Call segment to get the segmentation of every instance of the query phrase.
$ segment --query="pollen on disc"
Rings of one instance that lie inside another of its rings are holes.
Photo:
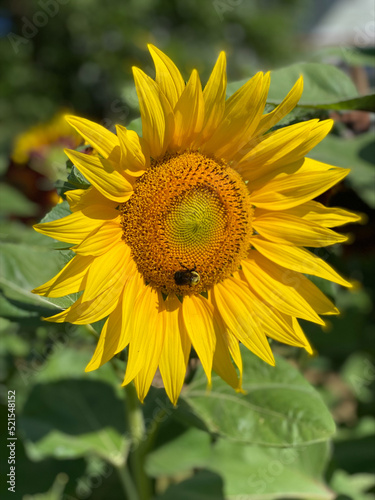
[[[246,255],[252,230],[252,211],[247,188],[238,174],[223,162],[194,151],[189,151],[181,154],[167,155],[161,160],[152,163],[151,167],[136,183],[134,193],[130,200],[121,205],[123,233],[123,239],[131,248],[133,257],[141,274],[150,285],[167,293],[173,292],[183,294],[199,293],[226,278],[238,269],[240,262]],[[196,268],[201,279],[196,286],[177,285],[174,279],[175,273],[181,269],[181,265],[191,269]]]

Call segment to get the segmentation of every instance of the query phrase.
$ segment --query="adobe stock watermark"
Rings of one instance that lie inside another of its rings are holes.
[[[243,0],[213,0],[213,2],[212,3],[218,16],[222,22],[224,20],[224,16],[227,12],[231,12],[232,11],[243,3]]]
[[[21,30],[22,36],[19,35],[12,32],[8,33],[7,37],[15,53],[18,54],[21,46],[27,45],[30,41],[33,38],[38,34],[40,29],[46,26],[51,18],[55,17],[59,13],[61,4],[62,5],[68,4],[69,0],[39,0],[38,4],[41,10],[37,10],[32,16],[30,20],[26,15],[21,17],[22,26]]]

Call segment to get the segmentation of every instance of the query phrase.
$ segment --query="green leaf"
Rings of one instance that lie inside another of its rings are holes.
[[[211,443],[208,435],[201,431],[194,429],[190,429],[183,435],[153,452],[147,457],[146,468],[148,474],[154,477],[183,475],[197,467],[206,469],[222,478],[224,498],[238,498],[252,500],[263,498],[286,498],[293,497],[311,499],[332,499],[332,493],[324,484],[322,478],[323,470],[328,458],[328,442],[320,443],[303,447],[283,449],[267,447],[250,446],[219,439],[216,443]],[[184,481],[177,486],[183,491],[187,487]],[[176,488],[176,498],[180,498]]]
[[[327,47],[320,49],[315,52],[311,54],[311,60],[314,61],[319,62],[323,60],[331,59],[344,61],[347,66],[368,66],[372,67],[375,66],[375,57],[373,53],[369,50],[352,47],[345,47],[342,46],[338,47]]]
[[[69,477],[64,473],[59,473],[50,489],[44,493],[40,493],[33,495],[27,495],[27,500],[63,500],[64,496],[64,491],[65,487],[69,480]]]
[[[211,461],[213,453],[210,434],[197,429],[191,428],[183,434],[172,441],[162,446],[148,455],[146,462],[146,470],[149,475],[153,477],[159,477],[164,475],[173,476],[179,475],[198,467],[202,468],[207,466]]]
[[[37,318],[43,315],[50,315],[62,308],[69,307],[78,297],[77,293],[67,297],[53,299],[39,296],[31,293],[32,289],[47,281],[57,274],[73,255],[71,251],[60,251],[67,248],[64,244],[37,232],[30,228],[26,228],[16,223],[2,223],[1,228],[1,236],[7,240],[0,243],[1,254],[0,261],[2,272],[0,279],[1,298],[0,305],[0,314],[8,318],[33,317]],[[70,211],[66,201],[54,207],[45,217],[42,222],[48,222],[69,215]]]
[[[30,201],[19,191],[13,187],[9,185],[4,183],[0,183],[0,190],[1,194],[0,199],[0,215],[9,214],[15,216],[25,216],[30,217],[36,215],[38,212],[38,205]]]
[[[271,72],[271,83],[267,103],[275,106],[281,102],[291,89],[301,74],[303,75],[304,83],[304,91],[296,109],[303,108],[305,111],[309,109],[320,110],[328,109],[343,110],[357,109],[370,111],[375,109],[375,95],[373,94],[366,96],[358,96],[358,92],[352,80],[343,72],[334,66],[325,64],[315,63],[297,63],[290,66],[276,70]],[[240,86],[244,84],[247,80],[228,84],[228,95],[233,94]]]
[[[200,471],[192,477],[176,485],[172,485],[165,493],[155,498],[155,500],[225,500],[223,489],[223,482],[219,475],[205,470],[204,471]],[[242,500],[246,500],[246,496],[240,499]]]
[[[76,166],[72,164],[71,170],[68,176],[68,183],[73,186],[74,186],[74,189],[87,189],[91,185],[90,183],[81,173],[76,167]]]
[[[375,208],[375,192],[374,188],[375,166],[375,146],[373,132],[368,132],[352,138],[342,138],[330,134],[309,153],[309,156],[317,160],[337,166],[351,169],[351,172],[346,179],[359,196],[371,207]]]
[[[182,419],[212,433],[244,443],[272,446],[286,446],[308,444],[327,440],[335,431],[335,425],[331,416],[320,396],[296,369],[282,358],[277,358],[276,367],[270,366],[246,349],[242,348],[244,367],[243,387],[247,394],[238,394],[218,377],[214,377],[212,391],[206,390],[206,380],[203,369],[199,369],[193,381],[182,394],[181,402],[175,415]]]
[[[69,202],[65,201],[63,202],[58,204],[49,211],[41,221],[41,223],[51,222],[58,219],[65,217],[71,214],[70,208],[68,203]]]
[[[125,434],[125,419],[123,402],[117,397],[112,387],[102,381],[70,379],[35,385],[29,395],[19,419],[19,425],[25,437],[25,443],[29,456],[34,460],[41,460],[47,457],[53,457],[61,459],[76,458],[86,455],[94,454],[103,458],[116,466],[121,465],[126,458],[129,441]]]
[[[350,475],[342,470],[336,470],[332,478],[331,483],[332,488],[338,493],[348,496],[353,500],[375,500],[375,495],[372,493],[365,493],[375,486],[375,479],[373,474],[364,474],[366,473]]]

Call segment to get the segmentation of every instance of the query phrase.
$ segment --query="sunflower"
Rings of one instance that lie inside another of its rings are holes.
[[[212,369],[237,391],[241,391],[242,363],[239,346],[240,342],[267,363],[275,363],[268,338],[313,351],[298,322],[299,318],[324,325],[321,315],[339,314],[337,308],[304,274],[311,274],[347,287],[352,286],[325,262],[304,247],[321,247],[346,241],[347,237],[332,231],[332,227],[358,220],[359,216],[338,208],[327,208],[313,199],[343,179],[349,171],[304,157],[331,129],[332,121],[315,119],[272,131],[277,122],[293,109],[301,96],[303,84],[301,77],[282,102],[271,112],[264,114],[271,75],[258,73],[226,100],[226,54],[221,52],[204,90],[195,69],[186,84],[175,64],[157,48],[149,45],[156,69],[155,81],[137,68],[133,69],[142,122],[142,137],[118,124],[116,135],[99,125],[83,118],[68,116],[67,120],[99,154],[93,157],[70,149],[65,153],[91,184],[90,188],[68,191],[66,195],[72,214],[64,218],[35,226],[36,231],[73,245],[74,257],[54,278],[33,291],[38,294],[53,297],[83,292],[71,307],[47,319],[52,322],[91,323],[106,318],[95,352],[86,370],[95,370],[128,346],[128,359],[123,386],[134,380],[139,398],[143,402],[158,367],[169,399],[175,404],[182,389],[192,346],[198,355],[210,385]]]

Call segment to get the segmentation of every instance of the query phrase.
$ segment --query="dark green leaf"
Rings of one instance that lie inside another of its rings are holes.
[[[68,181],[71,185],[75,186],[75,189],[86,189],[91,186],[90,185],[89,181],[87,180],[75,166],[73,164],[70,172],[68,176]]]
[[[223,489],[223,479],[218,475],[209,471],[199,471],[196,475],[176,485],[169,487],[165,493],[160,496],[157,496],[155,500],[225,500]],[[242,500],[246,500],[245,496]]]
[[[262,498],[285,498],[294,497],[310,499],[329,499],[333,496],[324,484],[322,478],[322,473],[328,458],[328,443],[322,443],[301,447],[284,449],[267,447],[249,446],[220,439],[212,445],[208,436],[203,432],[195,429],[191,429],[177,439],[161,447],[148,456],[146,467],[149,474],[154,477],[165,476],[174,476],[186,473],[198,467],[205,468],[221,477],[224,483],[223,488],[225,498],[234,498],[238,497],[250,500]],[[186,485],[182,482],[179,486],[183,491]]]
[[[34,460],[39,460],[51,456],[61,459],[74,458],[93,453],[116,465],[123,463],[129,443],[125,436],[125,419],[123,402],[118,398],[110,385],[100,381],[71,379],[34,386],[23,409],[22,415],[19,419],[19,424],[26,439],[26,444],[29,456]]]
[[[243,347],[242,352],[244,366],[243,387],[247,394],[238,394],[218,377],[214,377],[212,391],[206,391],[206,380],[202,369],[199,369],[193,381],[182,394],[181,403],[176,413],[177,416],[213,433],[244,443],[272,446],[284,446],[308,444],[327,440],[335,431],[335,425],[329,412],[319,395],[297,370],[282,358],[277,358],[276,367],[270,366]]]

